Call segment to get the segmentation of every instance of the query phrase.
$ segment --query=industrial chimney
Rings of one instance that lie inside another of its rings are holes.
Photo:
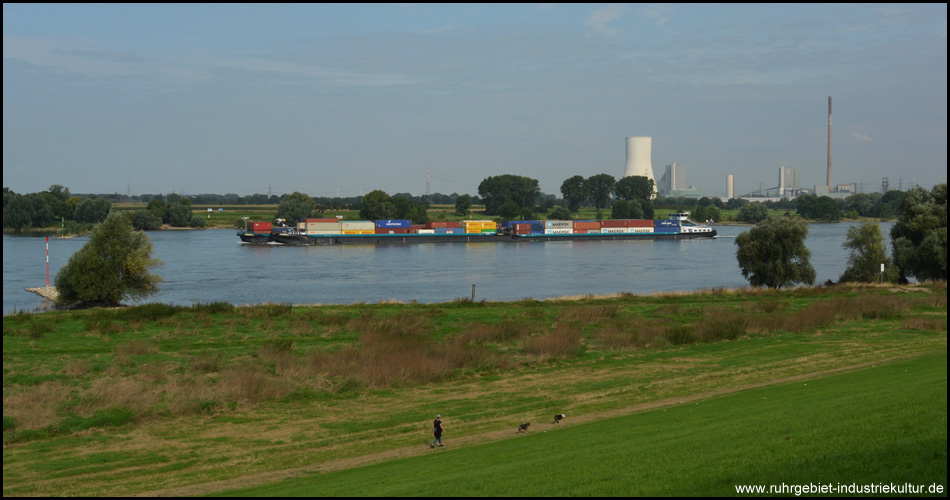
[[[656,182],[653,173],[651,155],[652,141],[652,137],[626,137],[626,165],[623,173],[623,177],[634,176],[643,176],[648,178],[654,182],[654,192],[656,192]]]
[[[828,98],[828,136],[827,145],[828,149],[827,154],[827,181],[828,191],[831,192],[835,189],[833,188],[832,169],[832,99],[830,95]]]

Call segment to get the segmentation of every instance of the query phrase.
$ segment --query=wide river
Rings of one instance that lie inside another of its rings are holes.
[[[664,241],[618,241],[448,244],[311,246],[242,245],[234,230],[149,231],[155,254],[165,264],[156,271],[164,278],[159,292],[144,301],[186,305],[221,301],[240,305],[266,302],[301,304],[344,304],[393,300],[406,302],[435,303],[470,297],[475,284],[475,300],[501,301],[534,298],[627,292],[638,294],[747,286],[736,261],[735,237],[750,227],[717,225],[718,237],[711,239]],[[46,301],[24,289],[47,285],[47,247],[46,238],[3,235],[3,313],[36,309]],[[849,253],[841,247],[851,223],[810,224],[806,244],[812,253],[811,262],[817,273],[816,284],[837,280],[846,267]],[[51,237],[48,243],[50,284],[70,256],[88,241],[88,237],[58,239]],[[892,223],[881,223],[882,232],[887,240]]]

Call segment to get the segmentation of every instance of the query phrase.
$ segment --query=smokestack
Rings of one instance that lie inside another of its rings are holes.
[[[734,197],[734,175],[730,173],[727,177],[727,201]]]
[[[832,99],[830,95],[828,98],[828,136],[827,167],[827,184],[829,192],[833,191],[832,166]]]

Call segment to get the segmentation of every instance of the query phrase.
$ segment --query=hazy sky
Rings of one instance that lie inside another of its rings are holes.
[[[712,196],[725,196],[726,174],[735,174],[737,194],[775,186],[781,164],[800,170],[803,188],[825,183],[828,95],[833,97],[833,169],[835,183],[855,182],[866,192],[879,190],[885,175],[893,187],[947,182],[947,4],[644,5],[594,4],[114,5],[3,4],[3,185],[23,194],[62,184],[75,193],[287,193],[300,190],[313,196],[354,196],[374,191],[426,193],[426,168],[430,168],[430,192],[477,194],[477,186],[487,175],[514,174],[538,179],[543,192],[560,195],[561,182],[574,175],[623,174],[627,136],[652,136],[652,167],[658,180],[669,162],[686,165],[686,181]]]

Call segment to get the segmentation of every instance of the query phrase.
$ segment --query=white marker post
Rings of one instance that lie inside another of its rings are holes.
[[[49,284],[49,238],[47,235],[46,240],[46,275],[47,273],[46,280],[46,285],[48,288]]]

